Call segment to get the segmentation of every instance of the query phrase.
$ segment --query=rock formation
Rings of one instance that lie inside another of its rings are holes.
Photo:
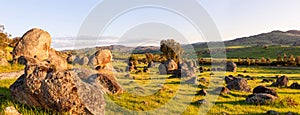
[[[34,58],[40,61],[44,61],[46,60],[50,62],[56,69],[63,69],[61,70],[67,69],[67,63],[62,53],[50,48],[51,44],[51,37],[49,33],[45,31],[40,29],[34,28],[25,33],[17,44],[14,48],[12,53],[14,61],[14,62],[18,62],[22,64],[26,64],[26,59]]]
[[[16,59],[20,57],[20,56],[24,56],[33,58],[37,58],[39,60],[44,60],[48,58],[49,56],[50,49],[51,43],[51,37],[49,33],[41,29],[35,28],[28,31],[22,36],[20,40],[14,48],[13,52],[12,53],[14,59]]]

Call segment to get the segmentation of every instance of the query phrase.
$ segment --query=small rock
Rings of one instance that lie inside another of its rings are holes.
[[[207,94],[206,90],[203,89],[201,90],[197,93],[197,95],[206,96]]]
[[[279,115],[279,113],[273,110],[269,110],[269,112],[268,110],[266,114],[269,115]]]
[[[197,103],[200,104],[207,104],[207,101],[204,99],[200,100],[198,100]]]

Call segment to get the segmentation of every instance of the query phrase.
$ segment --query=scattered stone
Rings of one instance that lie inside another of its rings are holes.
[[[74,62],[76,58],[77,57],[71,54],[68,54],[67,61],[69,64],[74,64]]]
[[[202,89],[203,90],[198,91],[197,95],[206,96],[207,94],[206,90]]]
[[[73,62],[73,64],[79,64],[81,59],[79,56],[76,56]]]
[[[240,74],[236,75],[239,77],[244,77],[244,75]]]
[[[276,97],[278,97],[278,94],[277,93],[274,89],[268,88],[264,86],[258,86],[254,88],[253,91],[254,95],[256,93],[265,93],[270,94]]]
[[[234,62],[227,62],[226,65],[226,71],[235,72],[236,72],[237,66]]]
[[[94,54],[91,56],[90,56],[88,64],[94,66],[94,67],[99,66],[103,66],[107,64],[111,63],[112,59],[112,54],[110,50],[109,50],[103,49],[105,50],[99,50]]]
[[[201,78],[200,77],[199,82],[206,83],[208,82],[205,78]]]
[[[250,87],[249,87],[246,79],[242,78],[237,78],[227,83],[227,88],[231,90],[238,90],[239,91],[250,92]]]
[[[14,106],[8,106],[10,107],[6,107],[4,110],[4,115],[21,115],[16,109]]]
[[[198,100],[197,103],[201,105],[202,104],[207,104],[207,101],[204,99],[200,100]]]
[[[236,79],[238,78],[232,76],[232,75],[227,76],[229,77],[225,76],[225,83],[227,84],[235,80]]]
[[[289,78],[288,77],[284,75],[285,76],[282,76],[276,80],[277,81],[270,86],[279,87],[287,87],[289,80]]]
[[[249,103],[254,103],[259,105],[260,104],[265,105],[263,104],[267,104],[276,100],[278,98],[270,94],[264,93],[254,93],[256,94],[252,94],[248,96],[247,95],[246,102]]]
[[[264,79],[263,78],[262,83],[266,83],[273,82],[273,80],[271,79]]]
[[[273,110],[269,110],[269,112],[268,110],[266,114],[269,115],[279,115],[279,113]]]
[[[218,93],[223,94],[229,94],[230,92],[230,90],[226,87],[219,87],[213,90],[214,93],[217,93],[220,94]]]
[[[296,82],[294,82],[290,87],[290,88],[295,89],[300,89],[300,84]]]
[[[150,61],[147,66],[147,68],[151,68],[155,67],[155,65],[153,61]]]
[[[89,59],[90,58],[83,56],[85,57],[83,57],[79,60],[79,64],[82,65],[88,65]]]
[[[244,69],[243,73],[247,73],[246,69],[245,71]]]
[[[148,73],[150,73],[150,69],[149,71],[148,67],[144,67],[143,72]]]
[[[177,64],[174,60],[170,59],[171,60],[168,60],[165,64],[166,69],[168,74],[172,74],[178,69],[178,65]]]
[[[289,112],[285,115],[299,115],[297,113]]]

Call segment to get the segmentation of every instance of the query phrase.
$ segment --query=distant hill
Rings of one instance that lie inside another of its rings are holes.
[[[248,37],[239,38],[232,40],[226,41],[224,42],[226,46],[254,46],[273,45],[279,45],[296,46],[300,46],[300,31],[298,30],[291,30],[289,31],[284,32],[282,31],[274,31],[267,33],[265,33]],[[196,48],[200,48],[207,47],[206,44],[207,43],[196,43],[192,45]]]

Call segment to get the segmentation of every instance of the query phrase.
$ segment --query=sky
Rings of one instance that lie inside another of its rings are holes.
[[[269,32],[275,30],[280,30],[284,31],[291,30],[300,30],[300,6],[299,8],[300,0],[239,0],[199,0],[199,4],[205,9],[216,25],[223,40],[228,40]],[[61,39],[77,36],[82,25],[89,13],[103,1],[101,0],[20,0],[1,0],[1,9],[0,24],[5,25],[5,31],[15,36],[21,36],[30,29],[36,27],[41,28],[49,32],[53,38]],[[180,17],[164,10],[145,8],[143,9],[135,10],[127,13],[121,16],[109,25],[103,35],[104,36],[117,37],[132,37],[130,35],[137,34],[133,31],[130,31],[130,29],[150,31],[155,27],[146,28],[152,23],[159,22],[163,24],[156,27],[169,26],[176,29],[174,30],[170,29],[170,31],[166,30],[168,32],[178,31],[180,37],[184,36],[190,40],[190,42],[201,42],[201,35],[194,30],[192,25]],[[123,4],[117,4],[114,6],[107,6],[111,8],[117,7]],[[152,35],[147,38],[163,37]],[[140,29],[136,28],[136,26],[142,27]],[[138,25],[146,25],[143,27]],[[130,34],[125,32],[133,32]]]

